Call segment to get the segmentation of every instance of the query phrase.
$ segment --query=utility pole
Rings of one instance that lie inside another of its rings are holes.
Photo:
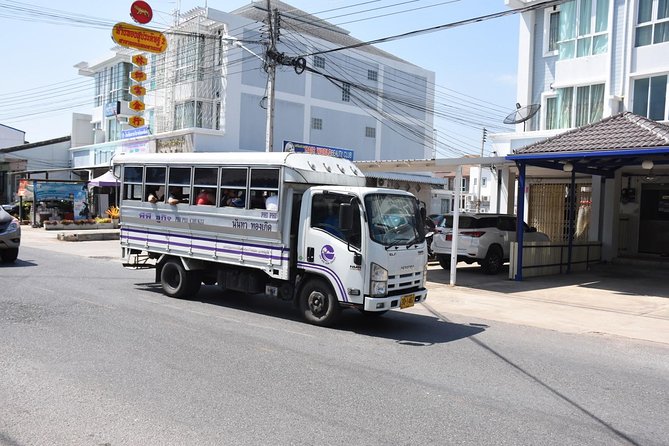
[[[481,192],[482,170],[482,166],[483,165],[479,164],[478,172],[477,197],[477,207],[476,205],[477,213],[481,211]],[[481,156],[482,159],[484,155],[484,144],[486,140],[487,131],[485,127],[482,130]]]
[[[271,8],[271,0],[267,0],[269,35],[270,42],[266,54],[265,70],[268,74],[266,88],[267,99],[266,136],[266,152],[273,152],[273,130],[274,108],[275,85],[276,67],[276,54],[277,56],[276,46],[278,31],[278,26],[277,19],[278,11]]]

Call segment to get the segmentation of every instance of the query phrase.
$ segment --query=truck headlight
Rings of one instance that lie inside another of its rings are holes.
[[[370,293],[372,297],[381,297],[387,295],[387,290],[388,272],[386,269],[375,263],[371,263],[371,280]]]

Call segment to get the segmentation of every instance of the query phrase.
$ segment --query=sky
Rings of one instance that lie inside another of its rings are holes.
[[[24,131],[27,142],[38,142],[71,134],[71,113],[91,113],[93,101],[92,78],[79,76],[74,65],[83,61],[94,62],[109,54],[112,47],[111,30],[115,22],[133,22],[129,15],[131,0],[86,1],[68,0],[57,2],[50,0],[13,1],[0,0],[0,54],[5,55],[6,64],[0,72],[0,123]],[[465,153],[480,154],[483,125],[491,132],[504,130],[502,120],[515,109],[519,15],[503,17],[376,45],[414,64],[435,72],[439,94],[436,101],[449,111],[449,118],[435,120],[435,130],[446,137],[447,145]],[[288,4],[349,30],[353,37],[366,41],[446,24],[508,10],[502,0],[288,0]],[[171,15],[177,8],[185,12],[197,6],[206,6],[228,12],[248,4],[250,0],[209,0],[189,1],[148,0],[155,14],[150,27],[161,29],[171,24]],[[62,16],[64,12],[73,17],[85,16],[87,20],[94,19],[100,24],[69,23],[57,18],[49,19],[25,10]],[[481,122],[459,125],[457,117],[474,107],[483,107]],[[437,149],[436,157],[455,156],[453,151]],[[484,147],[486,156],[490,150],[488,141]]]

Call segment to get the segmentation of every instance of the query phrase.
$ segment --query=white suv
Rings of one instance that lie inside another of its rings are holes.
[[[516,241],[516,217],[512,215],[498,214],[470,214],[464,213],[460,215],[457,259],[469,264],[478,262],[485,274],[497,274],[504,263],[509,260],[510,242]],[[433,237],[432,249],[443,269],[450,269],[453,215],[447,215],[436,229],[436,233]],[[549,241],[549,237],[524,223],[524,241],[530,242],[541,241]]]

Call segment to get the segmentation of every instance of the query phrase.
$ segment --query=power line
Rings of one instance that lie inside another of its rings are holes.
[[[485,15],[437,26],[411,31],[405,33],[353,44],[336,48],[300,55],[300,57],[307,57],[317,55],[321,55],[344,50],[351,49],[393,41],[457,27],[506,16],[511,15],[560,4],[568,0],[548,0],[543,2],[520,8],[513,9]]]

